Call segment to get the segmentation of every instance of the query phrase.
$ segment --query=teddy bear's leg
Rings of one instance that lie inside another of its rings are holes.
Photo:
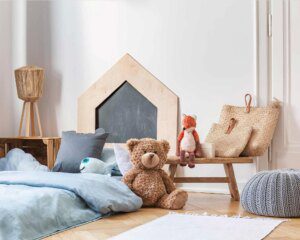
[[[184,166],[183,167],[187,165],[185,154],[187,153],[183,150],[181,150],[180,153],[180,166]]]
[[[197,141],[196,144],[195,157],[200,158],[202,155],[201,145],[199,141]]]
[[[188,198],[188,196],[187,192],[184,191],[179,189],[177,189],[175,190],[169,194],[166,194],[163,196],[161,198],[157,203],[156,206],[161,208],[175,210],[183,208]]]
[[[190,168],[194,168],[195,166],[195,156],[194,152],[190,152],[189,154],[189,158],[188,167]]]

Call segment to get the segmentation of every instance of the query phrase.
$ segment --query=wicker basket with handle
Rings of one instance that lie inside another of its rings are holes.
[[[224,126],[226,126],[232,117],[236,120],[239,127],[251,127],[253,128],[251,136],[244,150],[241,155],[244,156],[259,156],[263,155],[266,150],[269,146],[273,137],[274,132],[278,121],[280,110],[280,105],[278,101],[273,102],[266,107],[251,107],[252,98],[250,94],[245,94],[245,107],[240,107],[228,105],[224,105],[221,114],[219,123]]]
[[[236,126],[236,121],[233,117],[227,124],[227,126],[214,123],[211,128],[205,140],[205,142],[209,143],[213,143],[215,147],[215,155],[218,157],[238,157],[245,148],[250,138],[252,130],[252,127]]]

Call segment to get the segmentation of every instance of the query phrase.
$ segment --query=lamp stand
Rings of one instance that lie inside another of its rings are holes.
[[[24,118],[26,116],[25,124],[26,122],[25,129],[25,136],[27,137],[34,136],[38,136],[42,137],[43,135],[41,124],[37,102],[24,101],[23,104],[22,112],[21,117],[19,128],[19,134],[18,134],[21,138],[22,134],[22,130],[23,126]],[[35,122],[35,116],[36,114],[37,123],[40,135],[36,135]]]

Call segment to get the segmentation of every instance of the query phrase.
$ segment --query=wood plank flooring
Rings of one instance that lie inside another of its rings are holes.
[[[166,210],[153,208],[143,208],[140,210],[133,213],[121,214],[93,222],[46,238],[46,240],[98,240],[107,239],[118,234],[167,214],[170,211]],[[239,202],[231,200],[229,195],[217,194],[189,193],[189,199],[187,204],[183,210],[177,212],[185,212],[204,213],[222,215],[226,214],[230,216],[235,215],[258,217],[254,215],[249,214],[244,211]],[[264,239],[287,240],[289,239],[294,240],[300,240],[300,218],[296,219],[292,219],[282,224],[277,228],[267,237]]]

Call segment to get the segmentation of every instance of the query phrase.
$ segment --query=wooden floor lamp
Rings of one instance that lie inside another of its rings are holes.
[[[22,130],[24,115],[26,115],[26,119],[25,134],[26,137],[35,136],[43,136],[41,124],[37,102],[42,95],[43,91],[44,73],[44,69],[40,68],[36,66],[26,66],[15,70],[15,75],[18,97],[24,101],[23,106],[18,135],[22,137]],[[36,134],[35,127],[35,113],[36,115],[38,128],[39,130],[39,135]]]

